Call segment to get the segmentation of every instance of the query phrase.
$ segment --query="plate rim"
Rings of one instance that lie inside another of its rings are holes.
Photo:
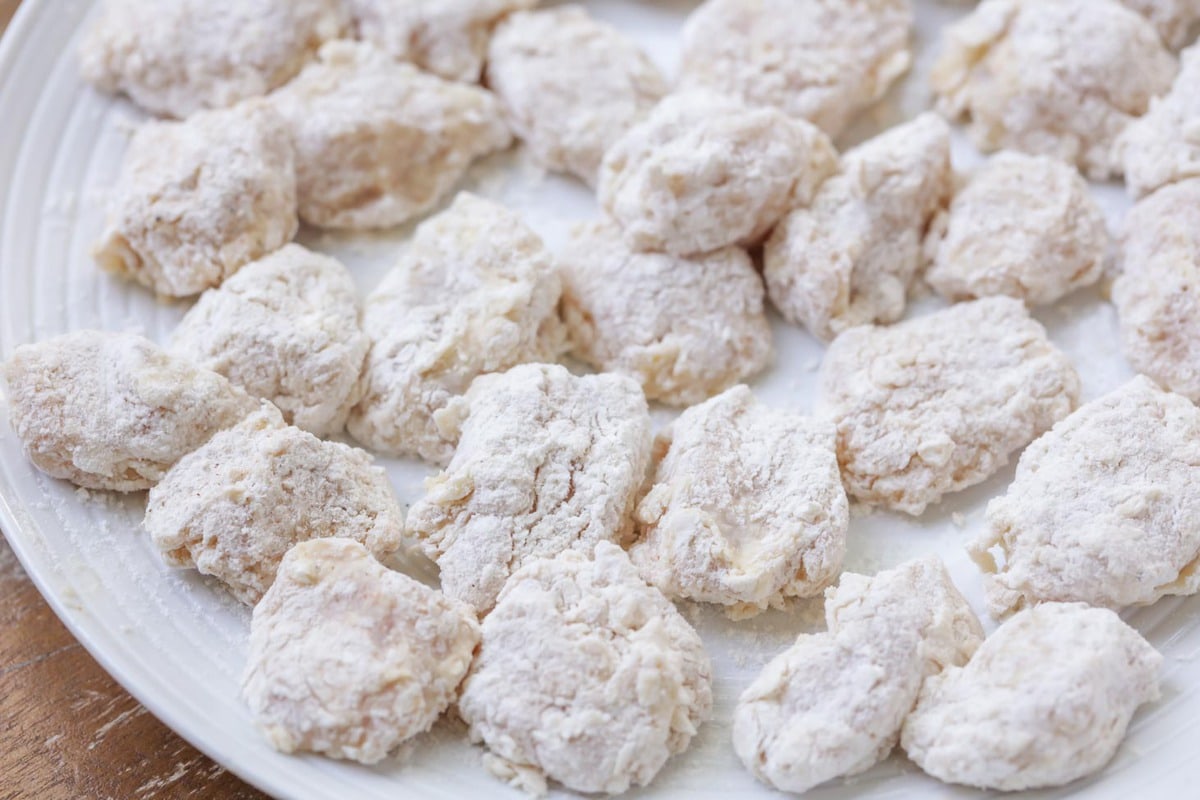
[[[154,688],[137,682],[121,662],[127,656],[94,638],[89,629],[50,585],[42,571],[34,568],[34,556],[26,550],[26,536],[17,534],[26,528],[18,521],[13,498],[9,498],[6,486],[0,484],[0,532],[12,550],[27,577],[58,619],[110,677],[166,727],[221,767],[255,788],[275,798],[288,798],[293,796],[286,787],[275,782],[270,774],[244,768],[217,743],[193,728],[186,716],[175,712],[168,703],[160,699]],[[22,0],[0,39],[0,81],[15,73],[18,56],[18,44],[27,37],[34,24],[51,4],[53,0]],[[5,397],[3,405],[9,407]]]

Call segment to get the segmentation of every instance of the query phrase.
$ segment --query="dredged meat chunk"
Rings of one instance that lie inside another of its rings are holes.
[[[1163,657],[1112,611],[1078,604],[1046,603],[1014,615],[984,642],[966,666],[952,666],[926,682],[917,705],[904,724],[901,742],[908,757],[929,774],[943,781],[1005,791],[1013,791],[1062,785],[1099,770],[1113,757],[1138,706],[1159,698],[1158,673]]]
[[[284,423],[277,409],[265,402],[262,407],[235,426],[212,437],[204,446],[182,458],[151,491],[143,525],[162,557],[171,566],[196,569],[221,581],[236,598],[249,605],[258,602],[274,581],[281,559],[295,543],[323,537],[355,538],[381,558],[401,547],[405,521],[386,475],[367,452],[335,442],[328,442]]]
[[[452,189],[475,159],[510,146],[512,139],[495,96],[479,87],[447,81],[395,60],[368,44],[339,41],[322,46],[317,61],[306,67],[294,80],[271,96],[274,105],[288,121],[296,145],[296,173],[300,219],[318,227],[362,229],[393,227],[429,210]]]
[[[847,330],[830,346],[820,372],[821,411],[838,425],[838,454],[847,491],[859,500],[916,515],[946,494],[980,483],[1007,463],[1011,456],[1076,408],[1080,390],[1079,377],[1066,357],[1050,343],[1044,328],[1030,317],[1020,301],[998,297],[964,303],[887,327],[864,326]]]
[[[914,17],[909,0],[707,0],[692,13],[684,28],[680,83],[683,88],[704,88],[737,98],[749,106],[774,106],[793,116],[813,122],[831,137],[837,137],[858,112],[881,98],[892,83],[907,71],[912,61],[911,40]]]
[[[369,764],[378,762],[401,743],[429,729],[453,701],[481,635],[471,608],[380,564],[362,544],[347,538],[328,538],[298,543],[283,557],[275,583],[253,610],[248,661],[242,678],[242,692],[257,725],[275,749],[288,753],[307,751]]]
[[[639,539],[629,552],[644,579],[671,597],[724,604],[736,615],[750,616],[789,597],[817,596],[840,573],[849,518],[848,505],[838,469],[833,425],[794,413],[762,406],[746,386],[737,386],[684,412],[655,442],[656,463],[651,486],[635,511]]]
[[[801,793],[829,780],[862,772],[886,757],[898,741],[903,722],[915,704],[925,680],[947,668],[965,664],[984,638],[981,626],[936,556],[911,561],[871,577],[845,572],[838,586],[826,591],[827,633],[800,636],[794,645],[771,661],[739,698],[733,721],[733,745],[741,761],[758,779],[782,791]]]
[[[370,342],[360,328],[357,292],[351,273],[337,260],[291,243],[272,254],[250,264],[218,288],[205,292],[172,334],[171,351],[199,365],[224,375],[255,397],[270,400],[283,414],[285,421],[321,437],[339,433],[359,395],[359,377]]]
[[[1178,66],[1149,21],[1114,0],[985,0],[969,16],[943,29],[941,53],[930,74],[939,111],[951,118],[965,118],[971,138],[982,151],[1007,149],[1052,156],[1076,165],[1091,179],[1102,180],[1121,174],[1122,167],[1113,145],[1129,123],[1147,111],[1151,98],[1167,92]]]
[[[290,242],[298,227],[294,148],[285,121],[262,101],[250,101],[232,108],[200,112],[181,122],[150,121],[141,126],[131,140],[118,180],[108,200],[108,222],[92,253],[97,263],[109,272],[132,279],[165,297],[187,297],[219,285],[243,266]]]
[[[457,436],[438,423],[437,412],[466,391],[474,378],[482,374],[503,371],[522,362],[552,361],[566,348],[566,332],[557,312],[562,289],[559,270],[540,239],[517,215],[492,202],[464,193],[444,212],[421,224],[397,265],[365,302],[364,329],[373,342],[363,372],[363,395],[347,422],[350,434],[370,448],[396,455],[416,455],[442,465],[449,461]]]
[[[735,244],[752,244],[762,239],[792,204],[808,202],[817,186],[836,168],[836,153],[826,136],[810,124],[790,117],[773,108],[749,108],[713,93],[696,92],[670,95],[655,107],[647,118],[627,131],[606,153],[601,168],[597,199],[608,215],[620,225],[631,248],[662,251],[677,255],[699,254]]]
[[[764,310],[763,284],[747,252],[733,245],[700,256],[682,257],[661,253],[643,253],[630,249],[612,223],[594,223],[575,227],[560,257],[563,275],[563,314],[574,353],[598,369],[626,374],[640,382],[648,398],[679,407],[697,403],[765,369],[772,356],[771,332]]]
[[[506,584],[492,613],[483,621],[481,650],[464,684],[458,709],[470,727],[471,739],[484,742],[490,752],[484,763],[499,777],[536,793],[544,793],[549,778],[575,791],[615,794],[649,784],[670,757],[684,751],[712,710],[711,666],[698,634],[660,592],[642,582],[624,552],[612,543],[598,543],[593,559],[573,550],[525,564]]]
[[[216,432],[234,425],[257,407],[257,402],[220,375],[170,355],[142,337],[131,334],[85,330],[18,347],[2,368],[12,425],[29,459],[43,472],[87,488],[128,492],[149,489],[182,457],[204,444]]]
[[[140,106],[155,114],[183,118],[205,108],[221,108],[271,91],[293,77],[324,42],[344,34],[347,20],[338,0],[239,0],[235,3],[214,3],[207,0],[105,0],[99,21],[86,35],[78,53],[83,78],[104,91],[124,93]]]
[[[910,287],[924,263],[922,244],[934,215],[946,206],[951,191],[950,136],[948,125],[934,114],[925,114],[910,122],[896,127],[844,154],[838,173],[823,183],[810,203],[801,203],[782,219],[764,248],[764,276],[772,303],[789,321],[803,325],[819,339],[829,341],[846,328],[876,322],[892,322],[903,316]]]
[[[447,468],[426,482],[426,494],[408,510],[408,530],[440,568],[443,589],[451,596],[473,604],[482,615],[491,609],[506,580],[525,563],[573,548],[588,553],[600,542],[625,541],[632,532],[631,513],[650,461],[651,437],[650,420],[645,398],[634,380],[611,374],[577,377],[559,365],[525,364],[506,372],[478,377],[466,394],[439,413],[441,423],[461,430],[457,449]]]

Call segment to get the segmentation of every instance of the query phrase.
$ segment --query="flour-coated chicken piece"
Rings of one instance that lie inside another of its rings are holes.
[[[279,411],[265,401],[260,409],[235,426],[212,437],[205,445],[181,459],[150,492],[143,526],[166,563],[216,577],[241,601],[252,606],[270,588],[283,555],[296,543],[321,537],[346,537],[362,542],[380,559],[401,547],[405,521],[386,474],[364,450],[322,440],[283,421]]]
[[[987,509],[988,530],[970,545],[970,552],[983,571],[990,612],[997,618],[1042,601],[1076,601],[1115,609],[1152,603],[1166,595],[1194,593],[1200,586],[1195,568],[1200,548],[1200,410],[1186,398],[1162,390],[1142,376],[1085,405],[1030,445],[1020,458],[1015,478],[1005,495],[992,500]]]
[[[408,530],[440,568],[443,589],[451,596],[473,604],[482,615],[491,609],[506,580],[523,564],[573,548],[588,554],[600,542],[625,542],[632,532],[632,510],[649,465],[652,440],[649,413],[643,393],[633,379],[611,374],[575,376],[559,365],[529,364],[475,379],[468,392],[438,414],[440,424],[462,431],[449,467],[427,481],[425,493],[408,511]]]
[[[1081,385],[1074,368],[1018,300],[998,297],[964,303],[887,327],[864,326],[847,330],[830,346],[821,368],[819,410],[838,425],[838,455],[847,492],[863,502],[917,515],[949,493],[977,484],[1004,466],[1011,456],[1075,409]]]
[[[647,118],[627,131],[607,152],[601,166],[598,195],[601,206],[623,229],[626,241],[634,248],[689,256],[736,244],[751,245],[761,240],[792,205],[809,202],[817,186],[836,169],[836,153],[826,136],[813,125],[772,108],[750,108],[711,92],[672,93],[654,108]]]
[[[604,541],[596,546],[594,558],[573,550],[525,564],[506,584],[493,611],[483,622],[480,652],[465,682],[458,707],[474,741],[482,741],[490,751],[484,762],[495,775],[536,794],[545,793],[547,778],[575,791],[615,794],[650,783],[671,756],[685,751],[712,708],[711,665],[698,633],[658,590],[644,584],[620,547]]]
[[[298,227],[294,148],[285,121],[263,101],[249,101],[231,108],[200,112],[181,122],[150,121],[142,125],[131,139],[118,180],[108,199],[108,222],[91,254],[106,271],[134,280],[165,297],[187,297],[219,285],[247,263],[267,255],[290,241]]]
[[[944,208],[951,194],[950,131],[944,120],[930,113],[893,128],[842,155],[838,173],[822,183],[811,203],[801,203],[784,217],[764,247],[764,276],[772,303],[791,322],[802,325],[819,338],[827,342],[849,327],[877,322],[893,322],[903,316],[910,287],[924,263],[923,242],[934,215]]]
[[[1181,54],[1181,69],[1169,92],[1152,100],[1148,112],[1127,127],[1117,143],[1118,154],[1123,160],[1126,187],[1133,198],[1145,196],[1169,184],[1200,177],[1200,90],[1200,45],[1194,45]]]
[[[357,291],[351,274],[339,261],[291,243],[272,254],[246,266],[219,288],[205,292],[172,334],[171,351],[199,365],[218,372],[254,396],[271,401],[289,423],[322,437],[339,433],[359,395],[359,377],[370,341],[360,328]]]
[[[1013,791],[1063,785],[1098,771],[1113,757],[1137,708],[1160,697],[1158,674],[1163,657],[1110,609],[1089,608],[1083,604],[1045,603],[1014,615],[982,644],[966,666],[952,666],[926,681],[917,705],[904,724],[901,743],[909,758],[931,776],[943,781],[996,790]]]
[[[409,64],[397,62],[369,44],[338,41],[322,46],[317,60],[305,68],[294,80],[271,96],[271,100],[288,122],[295,142],[299,215],[304,222],[323,228],[368,229],[396,226],[434,207],[459,181],[475,159],[510,146],[512,139],[495,96],[479,87],[448,81],[426,73]]]
[[[772,336],[765,312],[763,283],[748,254],[736,245],[693,257],[637,252],[624,243],[619,230],[609,222],[576,226],[560,256],[563,276],[563,312],[574,354],[598,369],[629,375],[640,382],[648,398],[679,407],[698,403],[764,370],[772,358]]]
[[[1069,164],[1049,156],[1033,156],[1007,150],[996,155],[972,175],[936,219],[926,244],[931,264],[924,278],[940,295],[955,301],[998,295],[1016,297],[1031,305],[1046,305],[1099,280],[1105,268],[1110,241],[1104,215],[1082,176]]]
[[[860,773],[887,757],[899,739],[902,724],[916,702],[923,683],[946,668],[965,664],[983,640],[982,627],[938,558],[926,556],[870,577],[846,572],[837,587],[826,591],[827,632],[800,636],[795,644],[771,661],[739,698],[733,720],[733,745],[742,763],[760,780],[781,791],[801,793],[834,778]]]
[[[234,3],[214,3],[209,0],[105,0],[99,21],[85,34],[79,53],[81,75],[103,91],[126,94],[139,106],[154,113],[182,119],[202,109],[227,107],[248,98],[264,95],[295,76],[323,42],[345,34],[348,20],[338,0],[240,0]]]
[[[403,742],[429,729],[455,698],[481,635],[471,608],[377,562],[365,546],[349,538],[328,538],[303,542],[292,547],[282,561],[275,582],[253,611],[249,641],[249,654],[242,680],[242,694],[258,727],[273,747],[285,753],[308,751],[369,764],[380,761]]]
[[[257,402],[222,376],[167,353],[140,335],[85,330],[18,347],[0,370],[6,389],[11,424],[29,459],[43,472],[87,488],[127,492],[143,490],[158,482],[179,459],[204,444],[216,432],[233,426],[257,407]]]
[[[1113,285],[1112,299],[1118,313],[1124,354],[1133,367],[1166,388],[1200,402],[1200,177],[1167,186],[1136,203],[1126,216],[1119,250],[1122,272]]]
[[[516,214],[490,201],[463,192],[449,209],[420,224],[398,263],[366,301],[363,325],[373,344],[364,365],[362,399],[351,413],[347,429],[356,439],[372,449],[395,455],[416,455],[444,466],[452,456],[456,436],[438,424],[436,413],[467,390],[474,378],[527,362],[552,361],[566,348],[566,332],[557,312],[562,289],[559,270],[540,239]]]
[[[849,518],[848,505],[839,474],[833,424],[760,404],[748,387],[738,386],[684,412],[655,442],[656,463],[650,488],[635,511],[639,539],[629,552],[644,579],[671,597],[726,605],[737,616],[750,616],[791,597],[811,597],[820,593],[840,573]]]
[[[650,58],[618,29],[592,17],[582,7],[570,5],[512,15],[498,27],[490,43],[486,83],[499,97],[510,126],[539,162],[554,171],[572,173],[591,186],[596,183],[601,162],[607,149],[648,112],[667,91],[667,82]]]
[[[985,152],[1006,149],[1053,156],[1078,166],[1087,177],[1098,181],[1119,175],[1123,168],[1114,144],[1129,124],[1147,110],[1153,97],[1167,92],[1179,66],[1149,21],[1114,0],[985,0],[969,16],[943,29],[941,53],[930,74],[938,110],[951,119],[965,119],[972,142]]]
[[[692,13],[684,27],[680,82],[681,88],[703,88],[726,94],[752,106],[774,106],[795,117],[810,121],[835,138],[860,111],[879,100],[896,80],[908,70],[912,61],[913,6],[906,0],[707,0]]]

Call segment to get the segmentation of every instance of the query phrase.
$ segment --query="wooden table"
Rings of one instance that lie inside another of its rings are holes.
[[[233,800],[260,800],[266,796],[232,776],[170,731],[111,679],[62,625],[24,573],[6,542],[0,537],[0,800],[23,798],[42,800],[150,800],[154,798],[226,798]],[[20,0],[0,0],[0,32],[5,28]]]

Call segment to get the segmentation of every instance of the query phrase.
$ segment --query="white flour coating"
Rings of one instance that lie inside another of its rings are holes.
[[[639,539],[629,552],[642,577],[670,597],[727,605],[735,616],[752,616],[771,605],[782,606],[785,597],[814,597],[836,578],[841,569],[849,517],[848,504],[838,471],[833,424],[760,405],[749,388],[742,384],[686,411],[655,440],[657,461],[651,487],[635,511]]]
[[[1015,299],[998,297],[964,303],[887,327],[858,327],[845,332],[829,347],[820,374],[821,410],[838,424],[838,454],[847,491],[859,501],[917,515],[949,493],[980,483],[1006,464],[1009,457],[1075,409],[1080,391],[1079,377],[1066,357],[1049,342],[1044,328]]]
[[[573,551],[531,562],[512,576],[484,624],[480,652],[464,685],[458,709],[470,727],[471,739],[485,742],[493,758],[485,762],[494,773],[535,793],[545,793],[547,777],[574,791],[616,794],[650,782],[670,757],[684,751],[712,710],[711,666],[698,634],[660,592],[642,582],[623,551],[604,541],[596,546],[594,559]]]
[[[735,97],[750,106],[775,106],[795,117],[810,120],[832,137],[838,136],[856,114],[882,97],[893,82],[908,70],[912,60],[911,45],[913,11],[909,0],[708,0],[694,11],[684,27],[680,85],[684,88],[705,88]]]
[[[181,122],[150,121],[140,126],[130,142],[118,180],[109,199],[107,225],[91,253],[101,268],[141,283],[164,297],[187,297],[219,284],[247,263],[273,251],[290,241],[298,228],[294,149],[284,120],[262,101],[251,101],[228,109],[200,112]]]
[[[29,459],[43,472],[87,488],[127,492],[148,489],[182,457],[204,444],[217,431],[232,426],[255,409],[258,403],[221,376],[166,353],[141,336],[86,329],[17,348],[3,367],[11,425]]]
[[[1124,353],[1132,367],[1167,388],[1200,403],[1200,178],[1167,186],[1135,204],[1127,215],[1120,250],[1123,272],[1113,285],[1112,298],[1118,312]]]
[[[249,641],[249,654],[242,680],[242,692],[257,725],[274,748],[286,753],[306,751],[373,764],[383,759],[402,742],[428,730],[453,701],[481,636],[472,609],[378,563],[367,549],[352,539],[328,538],[299,543],[284,556],[277,579],[253,612]]]
[[[1118,154],[1123,160],[1126,186],[1130,194],[1137,199],[1168,184],[1200,177],[1200,90],[1200,44],[1190,47],[1181,54],[1181,69],[1169,93],[1153,100],[1147,113],[1127,127],[1117,143]]]
[[[373,342],[363,372],[363,398],[349,418],[348,430],[356,439],[375,450],[396,455],[416,455],[439,464],[448,463],[457,437],[450,435],[435,421],[435,413],[466,391],[475,377],[532,361],[553,361],[565,348],[565,330],[557,311],[561,290],[560,272],[538,236],[510,211],[490,201],[463,192],[449,209],[421,224],[398,263],[366,302],[363,327]]]
[[[623,242],[619,229],[607,222],[576,226],[559,257],[563,272],[563,313],[575,354],[600,370],[627,374],[640,382],[648,398],[678,406],[694,404],[762,371],[772,358],[771,331],[763,308],[764,288],[749,256],[741,248],[729,247],[691,258],[633,251]]]
[[[508,13],[534,7],[539,0],[345,0],[359,37],[371,43],[394,58],[413,63],[422,69],[447,79],[474,83],[480,80],[492,28]]]
[[[551,170],[572,173],[594,187],[603,156],[610,146],[645,115],[667,91],[667,81],[647,55],[618,29],[592,18],[582,7],[572,5],[513,15],[498,27],[489,46],[487,84],[499,96],[511,128],[522,139],[538,161]]]
[[[1200,0],[1121,0],[1122,4],[1138,12],[1150,21],[1167,45],[1173,49],[1178,49],[1188,42],[1190,33],[1200,18]]]
[[[447,81],[425,73],[410,64],[396,62],[368,44],[337,41],[320,48],[319,60],[309,65],[292,82],[271,96],[274,104],[288,120],[296,143],[296,167],[300,218],[313,226],[364,230],[395,226],[430,209],[453,188],[476,158],[508,147],[512,140],[496,97],[477,87]]]
[[[324,42],[344,34],[347,20],[338,0],[239,0],[235,3],[214,3],[209,0],[105,0],[101,19],[86,35],[79,50],[80,70],[84,79],[106,92],[122,92],[151,113],[183,118],[201,109],[227,107],[247,98],[264,95],[292,78]]]
[[[532,559],[552,557],[569,548],[589,552],[599,541],[624,541],[632,531],[631,512],[650,463],[651,425],[645,398],[634,380],[611,374],[576,377],[559,365],[527,364],[502,373],[477,378],[467,393],[438,414],[439,423],[462,432],[449,467],[426,481],[426,494],[409,509],[408,529],[440,567],[442,585],[447,594],[470,603],[482,614],[489,612],[508,576]]]
[[[1013,616],[986,640],[965,668],[951,667],[926,682],[917,706],[905,722],[901,742],[909,758],[927,773],[945,782],[1009,791],[1064,785],[1099,770],[1114,756],[1136,707],[1160,698],[1158,673],[1163,657],[1112,611],[1075,604],[1046,603]]]
[[[603,208],[622,227],[627,243],[638,250],[660,250],[679,255],[703,253],[734,244],[753,244],[762,238],[792,204],[809,202],[817,186],[836,169],[837,155],[826,136],[812,125],[771,108],[750,109],[713,93],[693,92],[668,96],[640,123],[632,128],[608,150],[601,167],[598,198]]]
[[[351,273],[336,260],[291,243],[259,261],[251,263],[217,289],[205,292],[172,334],[172,352],[224,375],[255,397],[269,400],[282,411],[285,421],[321,437],[339,433],[359,394],[359,377],[370,341],[360,329],[357,292]]]
[[[733,716],[733,747],[746,768],[763,782],[783,791],[800,793],[835,778],[860,773],[885,758],[897,743],[902,723],[915,704],[924,680],[948,667],[965,664],[983,640],[982,626],[951,580],[941,560],[933,556],[911,561],[872,577],[845,572],[838,586],[826,591],[827,633],[800,636],[794,645],[771,661],[740,697]]]
[[[1104,215],[1084,179],[1073,166],[1049,156],[1033,156],[1007,150],[994,156],[957,192],[949,208],[936,218],[926,244],[931,264],[924,278],[939,294],[953,301],[998,295],[1015,297],[1033,305],[1051,304],[1074,290],[1098,282],[1105,268],[1110,239]]]
[[[941,53],[930,74],[939,110],[950,118],[966,118],[971,139],[984,152],[1005,148],[1036,154],[1050,155],[1078,166],[1090,179],[1103,180],[1122,173],[1122,165],[1113,145],[1129,123],[1147,110],[1151,98],[1167,92],[1178,66],[1150,23],[1114,0],[985,0],[971,15],[943,29]]]
[[[987,510],[988,530],[969,546],[970,553],[983,572],[990,614],[997,618],[1041,601],[1077,601],[1118,610],[1126,606],[1151,604],[1166,595],[1190,595],[1200,589],[1197,563],[1200,558],[1200,410],[1186,398],[1162,390],[1142,376],[1084,406],[1028,447],[1020,459],[1015,479],[1005,495],[991,501]]]
[[[295,543],[321,537],[340,536],[361,541],[379,558],[400,548],[405,521],[386,475],[366,451],[321,439],[285,423],[277,410],[265,401],[261,408],[234,427],[213,436],[205,445],[181,459],[151,491],[143,525],[165,560],[170,566],[195,568],[222,581],[236,598],[247,604],[255,604],[273,583],[280,560]]]
[[[933,217],[949,200],[951,191],[950,130],[944,121],[931,112],[894,128],[844,154],[838,174],[823,182],[811,203],[803,203],[785,216],[767,242],[764,252],[764,275],[773,305],[791,322],[801,324],[825,342],[849,327],[876,322],[892,322],[903,316],[909,288],[923,264],[922,242]]]

